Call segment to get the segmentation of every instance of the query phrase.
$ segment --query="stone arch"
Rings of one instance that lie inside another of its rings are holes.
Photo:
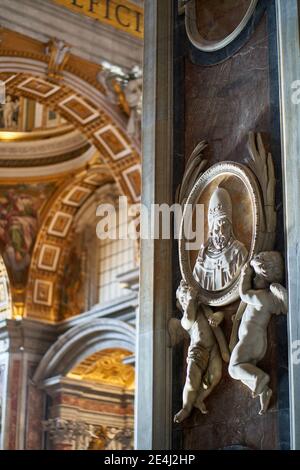
[[[56,321],[57,302],[54,298],[58,281],[57,271],[61,271],[63,256],[59,257],[56,269],[50,270],[40,269],[41,252],[48,238],[55,252],[63,251],[62,243],[64,238],[54,233],[49,234],[49,227],[53,226],[57,213],[66,214],[66,220],[73,220],[77,210],[81,206],[76,207],[65,204],[63,195],[77,186],[79,189],[93,192],[95,185],[85,181],[92,172],[105,172],[103,167],[120,188],[121,194],[125,194],[132,203],[138,202],[140,198],[140,144],[126,134],[127,117],[118,107],[110,102],[103,87],[97,80],[97,75],[102,67],[97,65],[90,75],[85,73],[84,67],[76,68],[74,61],[63,70],[60,79],[50,79],[47,74],[49,59],[45,53],[45,45],[41,43],[35,45],[33,49],[30,43],[20,46],[20,38],[18,38],[18,50],[7,50],[0,45],[0,79],[5,82],[7,93],[26,97],[34,100],[58,112],[88,139],[89,143],[99,151],[103,162],[90,167],[88,163],[79,175],[71,175],[64,186],[55,194],[47,208],[49,213],[45,215],[35,245],[32,257],[25,303],[25,315],[50,321]],[[82,113],[81,117],[73,110],[80,105]],[[43,294],[44,298],[39,298],[39,287]],[[24,299],[20,300],[24,311]],[[13,294],[14,305],[17,300]],[[35,316],[35,310],[40,314]]]
[[[39,231],[32,254],[27,286],[27,290],[24,315],[28,317],[53,322],[57,321],[57,316],[59,309],[60,281],[68,252],[67,247],[69,247],[74,237],[74,224],[76,220],[76,216],[82,207],[95,197],[97,188],[113,181],[112,174],[102,165],[97,165],[92,168],[83,170],[74,176],[70,177],[55,193],[44,210]],[[46,250],[53,252],[53,265],[47,266],[44,260],[46,256]],[[78,193],[76,205],[73,204],[72,199]],[[102,182],[97,184],[97,179],[93,180],[98,177]]]
[[[118,106],[113,105],[109,100],[103,87],[95,80],[85,80],[79,72],[73,69],[63,71],[61,80],[52,81],[48,78],[46,58],[40,54],[31,54],[30,58],[26,56],[25,52],[20,52],[13,54],[0,49],[0,53],[5,56],[0,58],[0,79],[5,82],[7,93],[30,98],[60,113],[66,120],[70,122],[86,136],[89,142],[98,149],[105,165],[109,168],[121,190],[133,202],[137,202],[140,198],[140,144],[126,133],[127,118]]]
[[[113,319],[96,319],[84,325],[81,324],[74,327],[59,337],[46,353],[39,364],[33,378],[33,382],[37,385],[41,386],[47,379],[67,374],[75,365],[94,353],[107,349],[120,348],[128,350],[134,354],[135,350],[135,328],[132,326],[122,321]]]

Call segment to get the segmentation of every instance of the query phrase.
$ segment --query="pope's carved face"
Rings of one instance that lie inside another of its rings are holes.
[[[212,234],[211,236],[213,244],[217,251],[222,251],[227,245],[230,239],[231,235],[231,225],[229,221],[226,217],[215,220],[214,222],[212,230]]]

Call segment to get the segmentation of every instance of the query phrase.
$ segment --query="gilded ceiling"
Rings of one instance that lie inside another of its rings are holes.
[[[122,349],[108,349],[96,353],[84,360],[79,364],[70,372],[68,373],[68,377],[79,380],[89,381],[91,382],[103,384],[108,384],[130,390],[134,389],[134,385],[135,375],[133,366],[123,363],[124,359],[132,355],[132,353]]]
[[[0,109],[0,249],[9,274],[14,316],[19,315],[55,322],[63,317],[61,305],[62,299],[61,285],[65,271],[75,231],[74,222],[77,212],[99,187],[108,182],[116,182],[120,192],[128,196],[130,202],[140,201],[140,145],[138,139],[128,136],[126,129],[128,118],[123,106],[110,103],[106,91],[97,78],[102,69],[97,65],[75,56],[68,50],[59,64],[55,61],[59,47],[54,40],[44,44],[17,33],[2,29],[0,33],[0,80],[5,84],[6,98]],[[0,276],[0,304],[5,295]],[[75,278],[75,287],[80,280]]]

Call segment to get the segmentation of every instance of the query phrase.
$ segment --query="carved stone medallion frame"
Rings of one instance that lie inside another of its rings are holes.
[[[234,41],[237,37],[243,30],[246,26],[250,19],[257,5],[258,0],[252,0],[246,12],[240,22],[232,32],[224,38],[220,40],[213,41],[209,41],[203,38],[200,33],[197,24],[197,17],[196,0],[191,0],[185,5],[186,13],[185,21],[187,36],[188,34],[189,39],[194,46],[201,51],[206,52],[214,52],[224,48]]]
[[[183,278],[188,284],[196,289],[199,293],[199,299],[205,304],[212,306],[223,306],[231,303],[239,298],[239,290],[240,274],[228,287],[216,291],[204,289],[194,277],[190,253],[187,249],[187,241],[184,226],[185,217],[188,217],[188,207],[195,207],[201,196],[210,184],[218,177],[231,177],[238,178],[247,191],[247,195],[251,202],[251,208],[252,214],[245,214],[245,217],[252,217],[252,234],[250,246],[248,252],[248,260],[252,258],[254,253],[261,251],[264,247],[265,236],[264,225],[264,215],[261,194],[259,186],[255,176],[247,166],[231,162],[224,162],[215,164],[203,173],[196,181],[186,201],[184,208],[179,241],[179,254],[180,266]]]

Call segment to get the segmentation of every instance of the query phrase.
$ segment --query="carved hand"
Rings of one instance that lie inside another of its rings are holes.
[[[220,325],[224,318],[224,314],[220,311],[219,311],[211,314],[210,315],[208,318],[208,321],[210,325],[214,328],[218,327]]]

